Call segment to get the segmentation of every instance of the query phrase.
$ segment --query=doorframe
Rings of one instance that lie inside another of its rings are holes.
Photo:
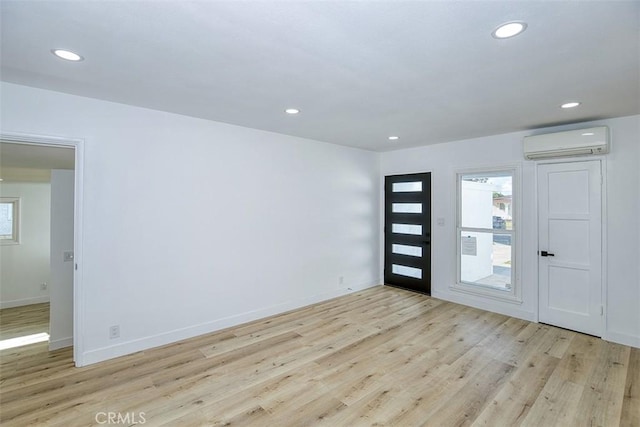
[[[73,291],[73,357],[76,367],[84,366],[83,356],[84,352],[83,328],[84,324],[84,304],[82,280],[83,276],[83,200],[84,154],[84,140],[79,138],[73,138],[1,131],[0,138],[3,142],[28,145],[55,147],[74,148],[75,161],[74,174],[74,260]]]
[[[552,159],[535,161],[534,185],[535,187],[535,218],[536,240],[536,264],[535,272],[536,296],[534,304],[535,306],[535,322],[539,324],[539,300],[540,294],[539,271],[540,256],[537,253],[540,247],[539,235],[539,199],[538,176],[538,165],[551,164],[574,163],[592,161],[599,161],[601,173],[601,303],[603,308],[602,321],[602,339],[607,339],[607,326],[608,304],[607,300],[608,290],[607,273],[608,259],[608,233],[607,226],[608,220],[607,215],[608,211],[607,190],[607,158],[603,155],[598,156],[579,157]]]

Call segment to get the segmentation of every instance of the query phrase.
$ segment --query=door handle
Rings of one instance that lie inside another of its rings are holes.
[[[551,256],[555,256],[555,254],[547,252],[548,251],[540,251],[540,256],[544,257]]]

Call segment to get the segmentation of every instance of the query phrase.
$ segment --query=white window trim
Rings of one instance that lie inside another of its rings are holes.
[[[521,211],[522,198],[521,179],[522,172],[520,164],[508,164],[496,166],[457,170],[455,175],[456,195],[456,280],[454,284],[449,286],[450,290],[461,293],[484,297],[489,299],[521,304],[522,300],[521,275],[520,271],[521,259]],[[469,174],[488,174],[496,172],[512,172],[513,176],[512,187],[513,202],[512,209],[513,230],[512,235],[512,281],[510,290],[502,290],[480,285],[461,282],[461,259],[460,238],[462,230],[461,223],[461,176]]]
[[[21,230],[21,199],[18,197],[0,197],[0,203],[13,203],[14,205],[13,218],[14,216],[13,233],[14,239],[0,239],[0,245],[4,246],[7,245],[16,245],[20,244]]]

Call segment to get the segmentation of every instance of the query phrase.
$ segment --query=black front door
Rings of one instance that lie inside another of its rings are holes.
[[[431,264],[431,178],[430,173],[413,174],[389,176],[385,177],[385,225],[384,229],[385,241],[384,284],[396,286],[423,293],[430,294]]]

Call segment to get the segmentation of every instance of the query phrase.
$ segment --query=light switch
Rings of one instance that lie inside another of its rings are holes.
[[[74,252],[72,251],[65,251],[63,257],[63,261],[65,262],[69,262],[73,261],[74,257]]]
[[[437,220],[437,225],[440,226],[444,226],[445,224],[445,218],[441,217],[438,217]]]

